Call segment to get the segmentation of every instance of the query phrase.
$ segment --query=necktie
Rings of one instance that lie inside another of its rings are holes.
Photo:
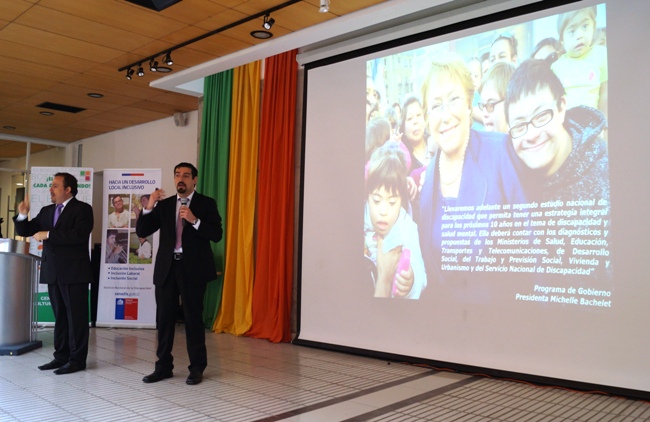
[[[179,207],[179,212],[177,217],[176,226],[176,237],[175,250],[180,250],[182,246],[182,236],[183,228],[182,219],[180,216],[180,209]]]
[[[55,226],[59,218],[63,208],[63,204],[58,204],[56,207],[54,215],[53,226]]]

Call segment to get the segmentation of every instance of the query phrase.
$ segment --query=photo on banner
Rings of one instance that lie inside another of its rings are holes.
[[[98,326],[109,326],[151,328],[155,327],[155,299],[153,282],[154,258],[158,241],[158,232],[145,238],[139,238],[135,231],[137,220],[147,205],[150,193],[161,186],[161,169],[106,169],[104,173],[102,220],[102,244],[97,322]]]

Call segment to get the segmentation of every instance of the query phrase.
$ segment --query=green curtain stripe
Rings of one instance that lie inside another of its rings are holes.
[[[223,284],[223,276],[227,235],[227,198],[230,128],[231,122],[233,70],[228,70],[205,78],[202,123],[199,150],[199,161],[198,165],[199,175],[197,189],[200,193],[215,198],[222,221],[224,232],[222,241],[212,246],[218,273],[218,277],[207,286],[204,302],[203,320],[206,328],[212,328],[221,303]]]

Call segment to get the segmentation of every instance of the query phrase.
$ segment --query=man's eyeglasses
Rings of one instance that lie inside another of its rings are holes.
[[[520,123],[510,128],[509,132],[510,136],[514,139],[518,138],[526,134],[528,130],[528,126],[532,124],[536,128],[540,128],[544,126],[550,122],[553,118],[554,114],[552,109],[548,109],[541,112],[536,115],[529,121]]]
[[[484,103],[480,102],[478,104],[479,109],[482,111],[486,111],[491,114],[494,110],[496,105],[504,101],[504,99],[498,101],[494,102],[488,102]]]

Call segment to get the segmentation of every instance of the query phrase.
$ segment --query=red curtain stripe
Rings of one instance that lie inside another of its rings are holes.
[[[291,342],[291,332],[290,328],[292,296],[294,241],[294,165],[295,124],[297,85],[297,73],[296,50],[266,59],[264,85],[262,96],[262,112],[260,132],[257,223],[256,267],[253,288],[253,320],[251,328],[246,335],[257,338],[265,338],[273,342]]]

